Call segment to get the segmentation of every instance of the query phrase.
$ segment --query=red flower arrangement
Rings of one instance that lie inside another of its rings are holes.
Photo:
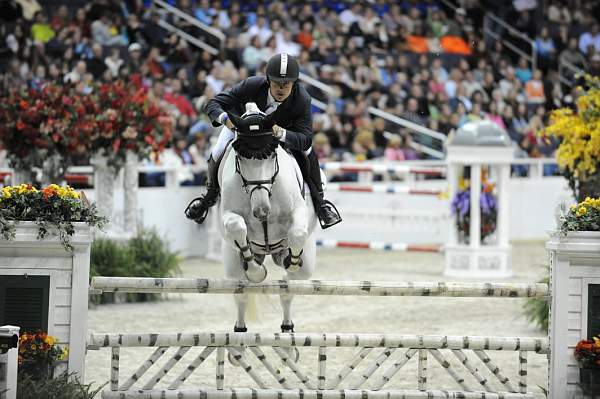
[[[70,85],[47,84],[43,89],[13,90],[0,94],[0,139],[7,149],[9,163],[14,168],[29,171],[33,168],[44,168],[44,161],[54,156],[59,156],[61,173],[71,164],[74,158],[86,153],[104,152],[112,166],[117,170],[123,165],[127,150],[132,150],[140,159],[149,156],[152,151],[160,153],[170,139],[172,132],[172,120],[165,110],[161,109],[148,95],[147,90],[141,86],[141,80],[133,76],[130,82],[118,81],[91,87],[91,92],[85,93]]]
[[[68,166],[71,155],[79,148],[86,145],[89,138],[85,136],[90,130],[84,126],[93,120],[94,105],[92,101],[69,86],[59,86],[50,84],[39,90],[22,90],[14,89],[0,96],[0,137],[8,152],[8,159],[11,166],[15,168],[28,171],[35,167],[42,168],[45,160],[56,155],[60,156],[62,169]]]
[[[153,151],[156,154],[162,152],[172,136],[173,120],[166,111],[162,109],[149,97],[147,89],[141,86],[140,80],[134,76],[128,85],[122,81],[100,85],[97,93],[99,106],[102,111],[96,118],[96,132],[91,139],[91,152],[98,152],[108,157],[108,164],[118,171],[124,164],[127,151],[132,151],[141,159],[149,157]]]
[[[21,335],[19,342],[19,353],[18,357],[19,371],[20,372],[29,374],[33,379],[41,379],[48,378],[51,372],[51,368],[57,360],[63,360],[68,356],[68,352],[67,348],[60,348],[56,343],[56,339],[44,332],[40,331],[36,333],[31,333],[27,332]]]
[[[593,340],[582,340],[578,342],[574,351],[574,357],[579,361],[581,368],[600,368],[600,339],[597,337],[593,337]]]

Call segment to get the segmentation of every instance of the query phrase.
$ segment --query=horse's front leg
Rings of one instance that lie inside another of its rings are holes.
[[[247,227],[243,217],[230,211],[226,211],[222,216],[222,220],[227,239],[238,249],[242,258],[241,262],[241,266],[247,279],[252,282],[257,283],[264,281],[266,277],[267,273],[265,266],[256,262],[254,255],[251,250],[247,236]]]
[[[308,236],[308,224],[306,208],[304,207],[297,207],[292,213],[292,223],[288,232],[289,253],[288,254],[284,261],[284,267],[288,273],[295,274],[301,273],[302,261],[301,257],[304,245]],[[303,279],[303,276],[294,276],[293,279]]]

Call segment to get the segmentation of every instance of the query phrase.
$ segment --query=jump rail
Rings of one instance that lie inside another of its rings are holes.
[[[316,242],[317,247],[328,248],[342,248],[365,249],[389,251],[420,252],[427,252],[438,253],[444,251],[444,246],[435,244],[431,245],[400,243],[399,242],[389,243],[376,241],[368,242],[346,241],[331,239],[317,239]]]
[[[364,193],[377,193],[396,194],[419,195],[441,196],[442,190],[418,189],[404,186],[394,185],[365,185],[343,184],[328,184],[327,189],[329,191],[355,192]]]
[[[205,399],[244,398],[250,399],[299,398],[368,398],[385,399],[420,398],[466,398],[496,399],[534,398],[533,394],[527,392],[527,353],[548,354],[549,342],[544,338],[535,338],[377,334],[281,333],[283,334],[230,333],[112,334],[90,334],[88,341],[88,349],[112,348],[110,389],[102,392],[102,398],[201,398]],[[124,383],[120,383],[120,349],[126,347],[156,347],[155,351]],[[216,350],[216,388],[200,387],[193,390],[179,389],[189,376]],[[244,370],[257,384],[258,388],[228,388],[224,387],[225,373],[225,352],[237,360]],[[428,355],[435,359],[464,391],[428,390]],[[514,385],[488,356],[487,351],[509,351],[518,352],[519,369],[518,385]],[[411,389],[383,388],[394,384],[393,378],[414,357],[418,363],[417,372],[418,390]],[[358,348],[353,358],[335,374],[327,378],[327,361],[337,348]],[[167,389],[155,387],[193,347],[205,347],[178,376],[164,378],[172,381]],[[290,357],[288,348],[318,347],[317,367],[311,367]],[[475,361],[476,357],[487,368],[505,392],[493,392],[492,382],[478,371]],[[250,362],[251,352],[273,378],[277,387],[273,389]],[[295,388],[278,367],[280,360],[299,381],[301,389]],[[134,386],[153,365],[157,370],[142,388]],[[476,389],[471,389],[458,370],[474,378],[478,385]],[[157,364],[170,347],[178,348],[166,363]],[[376,373],[388,359],[390,364],[382,375]],[[368,390],[360,389],[367,381],[375,387]],[[271,348],[274,354],[262,351],[263,347]],[[453,365],[448,360],[447,355],[455,357]],[[356,370],[363,359],[366,366]],[[473,352],[474,356],[468,357],[467,352]]]
[[[304,280],[269,280],[259,283],[254,283],[223,279],[190,278],[152,278],[130,277],[93,277],[91,285],[91,293],[113,292],[160,293],[193,293],[226,294],[254,293],[261,294],[274,294],[289,293],[297,295],[333,295],[356,296],[426,296],[459,297],[545,297],[549,295],[548,285],[541,283],[475,283],[453,282],[398,282],[364,281],[356,282],[348,281]]]

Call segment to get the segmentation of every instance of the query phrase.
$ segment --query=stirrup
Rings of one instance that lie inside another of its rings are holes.
[[[199,197],[194,199],[189,203],[184,212],[187,218],[194,221],[199,224],[202,224],[207,216],[210,209],[211,208],[204,205],[205,197],[204,195],[203,197]]]
[[[324,229],[331,227],[341,222],[342,220],[341,216],[334,204],[329,201],[325,199],[322,199],[319,208],[323,206],[326,206],[329,210],[334,212],[336,215],[336,219],[328,223],[325,223],[321,218],[318,211],[316,212],[321,228]]]

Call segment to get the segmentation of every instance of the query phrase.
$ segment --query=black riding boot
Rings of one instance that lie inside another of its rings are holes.
[[[199,224],[203,223],[207,215],[209,210],[216,202],[219,196],[218,177],[218,168],[220,159],[216,161],[213,159],[211,154],[208,160],[208,168],[206,185],[207,191],[203,196],[193,199],[186,209],[185,214],[187,218],[193,220]]]
[[[324,198],[323,184],[322,183],[320,169],[317,157],[313,150],[307,157],[309,162],[309,177],[310,181],[308,185],[311,193],[311,196],[322,230],[342,222],[342,218],[334,205],[329,201]]]

